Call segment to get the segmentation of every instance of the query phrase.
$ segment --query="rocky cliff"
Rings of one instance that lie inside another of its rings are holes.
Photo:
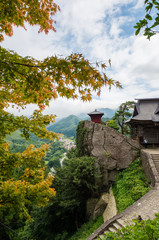
[[[109,182],[114,181],[117,171],[127,168],[131,162],[135,160],[141,147],[139,143],[121,134],[117,131],[104,125],[88,121],[84,121],[84,128],[86,129],[84,137],[84,141],[85,151],[91,156],[96,157],[96,165],[99,170],[101,174],[100,185],[103,190],[109,185]]]
[[[135,160],[141,147],[139,143],[121,134],[114,129],[108,127],[104,125],[88,121],[84,121],[84,125],[83,126],[84,130],[83,143],[83,153],[87,153],[88,155],[96,157],[96,166],[100,174],[100,178],[96,180],[99,187],[99,191],[101,194],[105,192],[108,193],[110,187],[113,181],[115,181],[115,177],[118,171],[127,168],[131,162]],[[96,205],[98,200],[92,198],[92,204],[90,199],[89,201],[90,205],[94,205],[90,207],[96,209]],[[93,216],[95,213],[90,214]],[[100,215],[101,213],[99,209]]]

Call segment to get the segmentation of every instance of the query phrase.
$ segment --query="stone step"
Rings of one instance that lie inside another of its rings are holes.
[[[157,159],[158,161],[159,157],[159,156],[153,156],[151,155],[153,160]]]
[[[158,165],[154,163],[157,170],[159,170],[159,165]]]
[[[154,161],[155,166],[157,171],[159,172],[159,163],[157,163]]]
[[[157,165],[159,165],[159,162],[156,162],[154,159],[154,163]]]
[[[116,229],[116,230],[121,229],[122,226],[116,222],[114,222],[112,226]]]
[[[158,163],[154,161],[155,165],[158,166],[159,166],[159,163]]]
[[[152,159],[155,165],[156,169],[159,175],[159,154],[151,154]]]
[[[119,219],[116,220],[116,222],[121,228],[124,227],[125,224],[123,220],[119,218]]]
[[[99,235],[99,238],[96,239],[104,239],[105,236],[103,235]]]
[[[159,161],[157,161],[153,160],[154,163],[159,164]]]
[[[112,226],[107,229],[111,232],[116,232],[117,230]]]
[[[109,233],[109,231],[107,229],[105,232],[104,230],[104,234]]]

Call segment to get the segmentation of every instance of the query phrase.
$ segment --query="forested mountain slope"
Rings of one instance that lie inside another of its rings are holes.
[[[55,123],[47,128],[49,129],[47,130],[52,131],[58,133],[64,134],[64,135],[68,137],[73,137],[71,136],[75,137],[76,133],[76,128],[78,124],[81,119],[74,115],[71,115],[67,117],[62,119],[56,123]]]

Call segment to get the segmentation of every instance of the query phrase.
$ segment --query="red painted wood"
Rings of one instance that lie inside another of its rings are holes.
[[[101,115],[91,115],[91,121],[97,123],[101,123]]]

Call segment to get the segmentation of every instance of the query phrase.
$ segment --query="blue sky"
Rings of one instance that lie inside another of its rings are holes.
[[[19,54],[24,56],[29,55],[41,59],[56,54],[66,56],[73,52],[81,53],[92,62],[101,61],[106,61],[106,64],[110,58],[113,65],[108,70],[108,75],[116,80],[120,81],[123,86],[122,91],[113,87],[111,91],[103,87],[100,99],[94,96],[92,102],[84,103],[78,100],[74,101],[60,98],[58,100],[50,102],[50,107],[46,109],[44,113],[55,113],[57,116],[62,117],[72,114],[77,114],[83,112],[90,112],[97,108],[117,108],[123,102],[137,98],[159,97],[159,35],[154,36],[150,41],[140,34],[139,36],[135,36],[133,27],[138,20],[144,16],[144,0],[66,0],[57,0],[61,8],[61,12],[56,15],[57,22],[56,27],[57,33],[51,32],[47,35],[37,33],[37,27],[31,27],[27,26],[27,31],[21,28],[15,28],[13,38],[6,37],[1,46],[14,50]],[[30,114],[35,107],[31,104],[23,114]]]

